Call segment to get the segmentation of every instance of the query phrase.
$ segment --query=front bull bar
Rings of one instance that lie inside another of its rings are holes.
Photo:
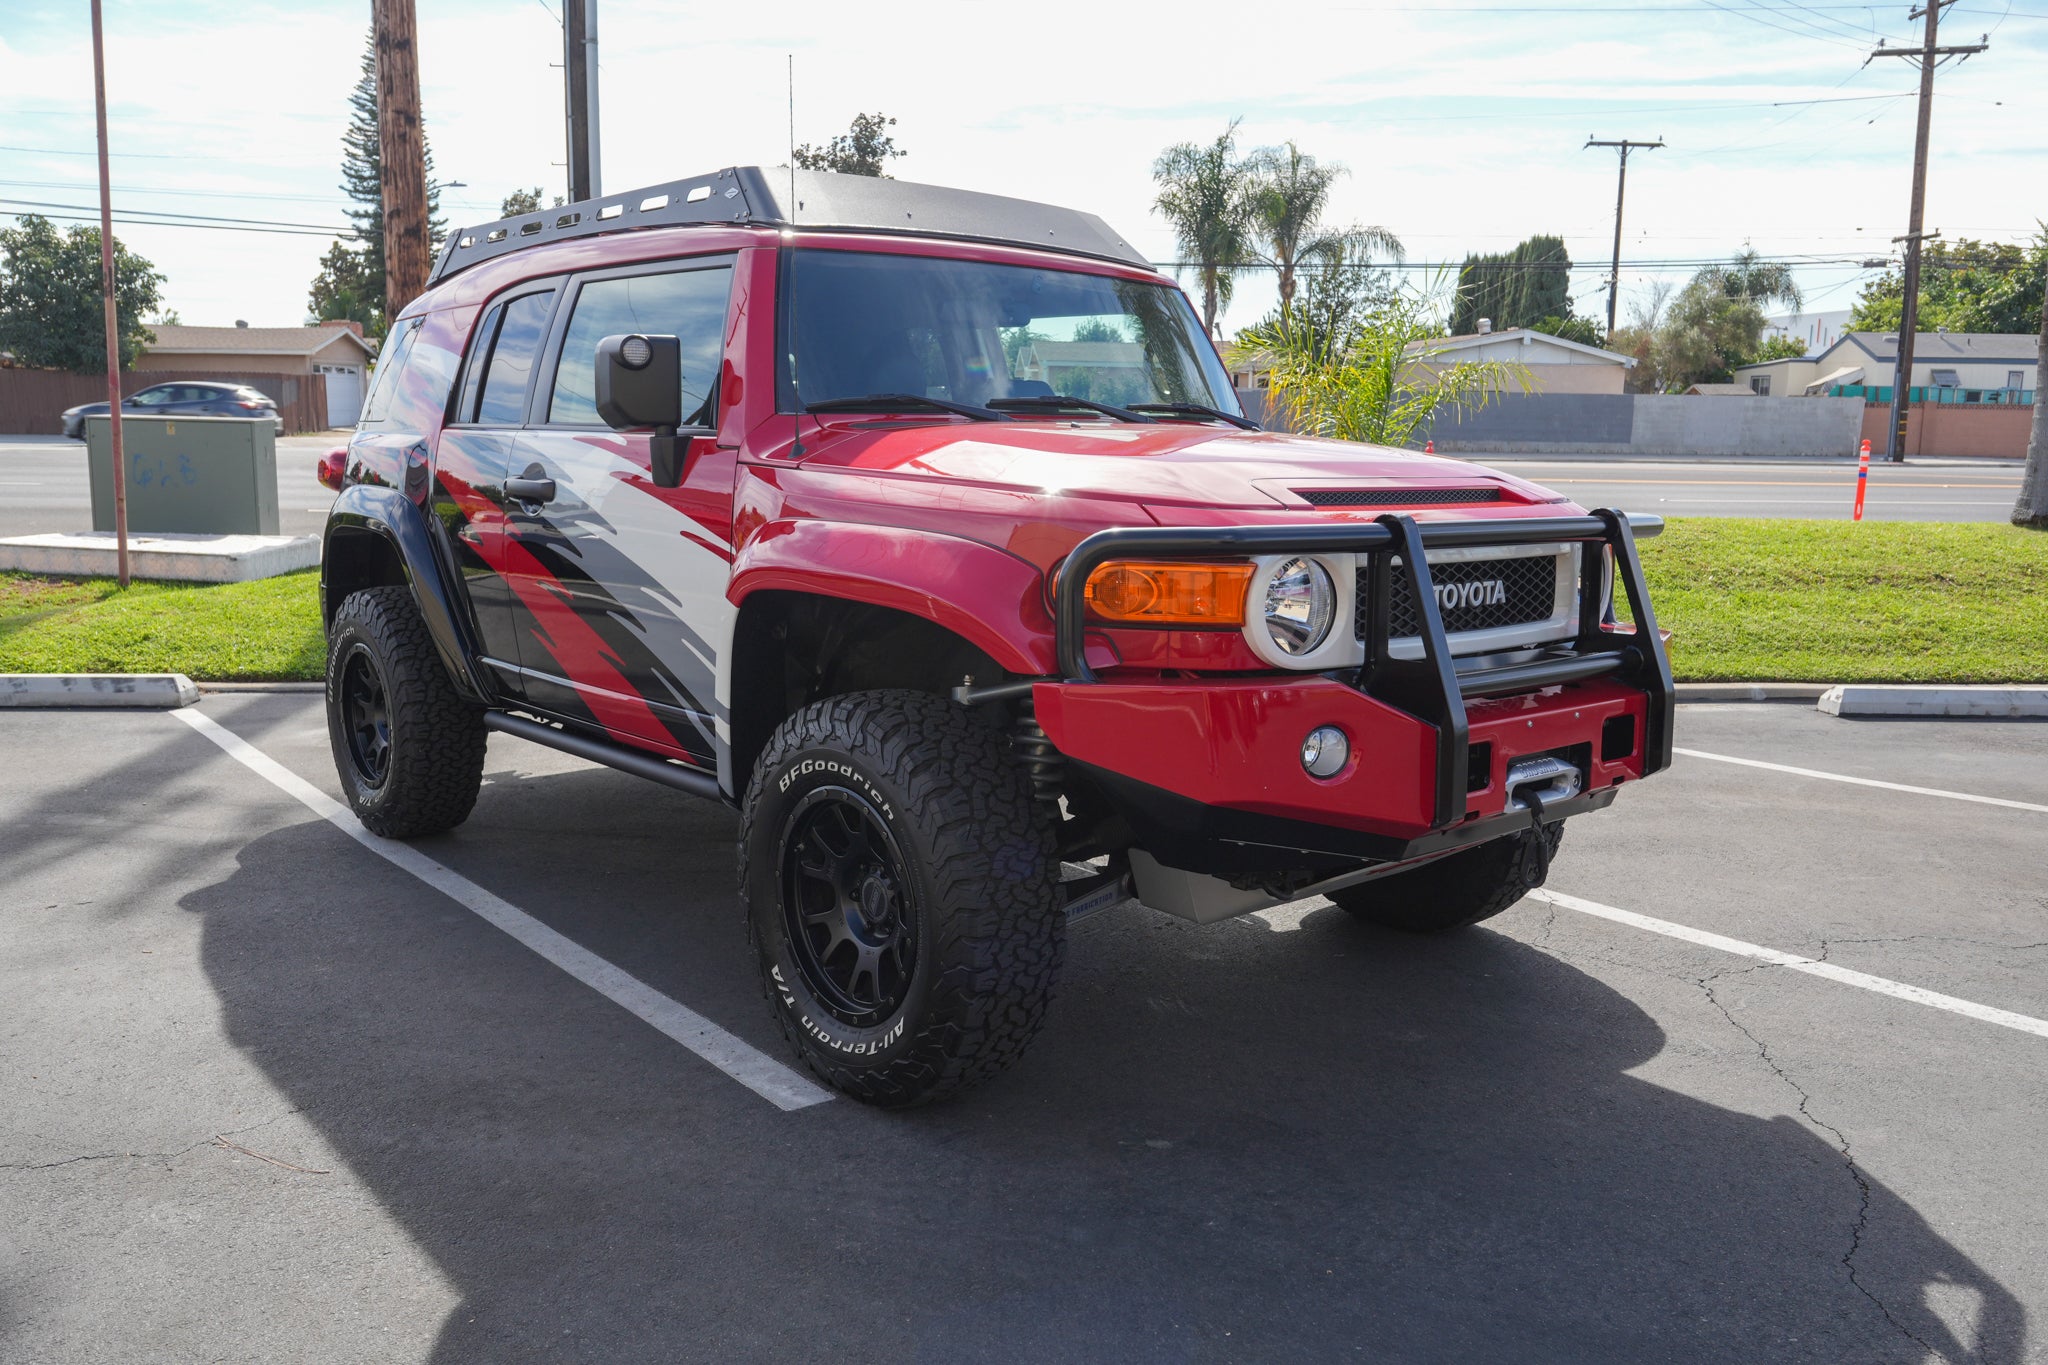
[[[1642,690],[1647,698],[1642,756],[1644,777],[1670,766],[1675,689],[1668,657],[1650,604],[1634,540],[1662,532],[1663,519],[1602,508],[1582,517],[1474,519],[1419,524],[1410,516],[1387,514],[1370,523],[1317,526],[1261,526],[1193,529],[1158,527],[1108,529],[1079,542],[1060,569],[1056,591],[1056,642],[1061,675],[1072,684],[1099,681],[1086,659],[1086,582],[1102,563],[1126,557],[1165,558],[1335,553],[1364,556],[1360,581],[1369,598],[1364,665],[1332,674],[1374,698],[1433,726],[1437,735],[1433,830],[1447,828],[1465,816],[1469,734],[1465,698],[1507,694],[1610,676]],[[1497,668],[1459,672],[1455,666],[1426,559],[1429,548],[1513,546],[1548,542],[1600,544],[1610,555],[1580,554],[1577,634],[1539,660]],[[1421,625],[1422,659],[1398,660],[1388,651],[1391,594],[1396,568],[1406,576]],[[1616,586],[1626,594],[1635,628],[1631,633],[1606,622],[1607,586],[1604,560],[1611,558]]]

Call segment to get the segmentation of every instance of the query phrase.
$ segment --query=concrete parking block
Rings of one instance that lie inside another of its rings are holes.
[[[200,690],[183,674],[0,674],[0,709],[178,709],[198,702]]]
[[[1836,716],[1896,717],[2009,718],[2048,717],[2048,687],[1875,685],[1840,685],[1827,689],[1818,702],[1818,710]]]
[[[251,581],[313,567],[320,562],[320,539],[314,536],[172,533],[132,533],[129,539],[131,573],[138,578],[215,583]],[[113,576],[117,571],[117,544],[112,532],[67,532],[0,538],[0,569],[69,576]]]
[[[1815,701],[1828,690],[1830,685],[1819,683],[1739,682],[1677,683],[1676,700],[1682,703],[1717,702],[1766,702]]]

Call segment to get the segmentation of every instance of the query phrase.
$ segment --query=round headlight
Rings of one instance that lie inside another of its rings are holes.
[[[1314,650],[1328,637],[1334,619],[1336,592],[1330,573],[1319,563],[1309,558],[1293,558],[1280,565],[1271,576],[1265,593],[1264,614],[1266,627],[1275,645],[1287,655],[1302,655]]]

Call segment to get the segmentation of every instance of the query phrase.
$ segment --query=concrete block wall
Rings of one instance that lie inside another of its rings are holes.
[[[1478,411],[1443,417],[1409,443],[1417,449],[1432,439],[1439,453],[1460,455],[1608,453],[1632,455],[1854,456],[1865,419],[1865,404],[1858,398],[1775,399],[1717,395],[1547,394],[1505,394]],[[1247,414],[1260,421],[1266,409],[1262,390],[1237,391]]]
[[[1781,400],[1729,396],[1545,394],[1504,396],[1477,412],[1443,419],[1413,444],[1433,439],[1440,454],[1522,453],[1608,453],[1632,455],[1735,455],[1780,456],[1854,455],[1863,418],[1861,400],[1828,398]]]

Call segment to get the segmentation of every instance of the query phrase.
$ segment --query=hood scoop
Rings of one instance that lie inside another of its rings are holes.
[[[1494,503],[1504,500],[1500,488],[1491,486],[1406,489],[1382,487],[1345,489],[1322,487],[1290,490],[1311,505],[1321,507],[1405,506]]]

